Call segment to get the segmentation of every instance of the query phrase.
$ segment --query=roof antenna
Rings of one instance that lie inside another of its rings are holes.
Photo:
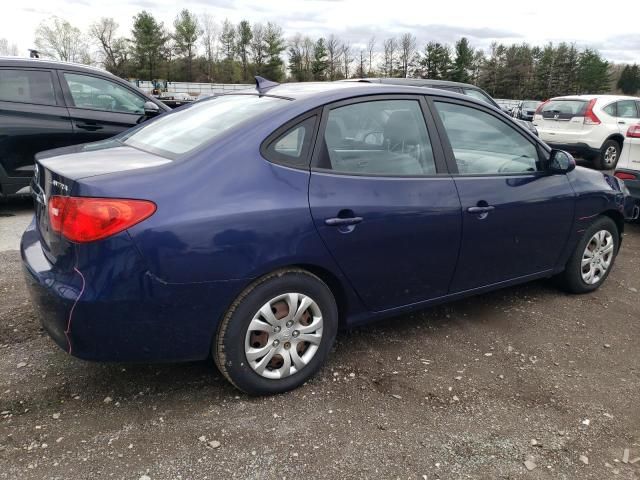
[[[266,79],[260,76],[255,76],[256,86],[256,88],[261,95],[271,88],[280,85],[279,83],[272,81]]]
[[[28,49],[30,53],[30,58],[40,58],[39,53],[37,50],[32,49]]]

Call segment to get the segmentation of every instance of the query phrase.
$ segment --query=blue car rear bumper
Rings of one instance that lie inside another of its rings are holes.
[[[37,230],[32,223],[22,237],[21,250],[24,271],[31,297],[44,327],[56,344],[69,353],[83,359],[101,361],[178,361],[201,360],[209,355],[212,340],[220,319],[234,298],[247,283],[243,281],[209,282],[194,284],[170,284],[162,281],[146,270],[135,247],[119,250],[118,258],[113,257],[105,264],[84,271],[80,266],[68,272],[61,271],[51,264],[44,254]],[[117,282],[117,275],[113,275],[116,263],[127,269],[118,273],[127,275],[126,289],[120,289],[115,285],[102,283],[104,278],[110,278],[110,283]]]

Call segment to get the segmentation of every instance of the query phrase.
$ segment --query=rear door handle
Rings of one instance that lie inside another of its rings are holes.
[[[479,214],[488,213],[496,209],[495,208],[494,206],[472,206],[474,207],[470,207],[466,210],[470,213],[475,214]]]
[[[623,125],[627,123],[624,121],[618,121],[618,124],[623,124]]]
[[[77,123],[75,124],[78,128],[89,131],[94,131],[99,130],[103,128],[103,126],[97,124],[83,123]]]
[[[363,217],[354,217],[342,218],[337,217],[325,219],[325,224],[329,226],[347,226],[359,224],[363,221]]]

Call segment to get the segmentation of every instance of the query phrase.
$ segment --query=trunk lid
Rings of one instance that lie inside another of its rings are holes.
[[[36,156],[36,163],[32,185],[32,194],[34,198],[36,222],[45,255],[55,265],[70,258],[72,243],[51,228],[49,213],[49,201],[53,195],[72,196],[84,178],[163,165],[171,162],[171,160],[124,145],[116,140],[68,147],[42,152]]]

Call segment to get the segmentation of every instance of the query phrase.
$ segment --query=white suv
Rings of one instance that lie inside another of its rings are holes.
[[[640,118],[640,98],[624,96],[604,95],[576,95],[550,99],[539,106],[534,116],[533,123],[537,129],[540,138],[552,147],[568,151],[576,156],[592,161],[597,169],[614,169],[622,151],[625,134],[630,125],[638,122]]]

